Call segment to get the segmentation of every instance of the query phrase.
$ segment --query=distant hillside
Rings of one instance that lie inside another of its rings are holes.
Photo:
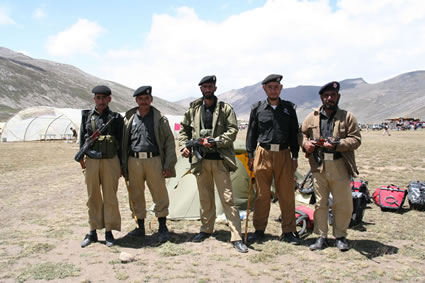
[[[354,113],[359,122],[365,123],[380,122],[393,117],[411,117],[425,120],[425,71],[416,71],[397,76],[388,80],[374,84],[369,84],[361,78],[353,79],[349,79],[341,81],[341,94],[340,107]],[[229,91],[219,95],[220,99],[232,104],[237,114],[238,119],[244,119],[248,121],[251,105],[257,101],[266,99],[266,95],[260,82],[259,83],[239,89]],[[312,108],[320,106],[321,102],[318,93],[321,86],[299,86],[292,88],[284,88],[281,95],[283,99],[291,101],[297,105],[297,112],[300,123],[312,110]]]
[[[101,84],[107,85],[113,92],[112,100],[110,107],[115,111],[123,112],[136,105],[132,94],[134,90],[114,82],[104,80],[90,75],[70,65],[56,63],[51,61],[34,59],[6,48],[0,48],[0,121],[5,121],[13,114],[24,108],[32,106],[45,106],[79,108],[90,108],[93,104],[93,96],[91,92],[92,88],[96,85]],[[165,114],[182,115],[186,108],[154,96],[153,105]]]

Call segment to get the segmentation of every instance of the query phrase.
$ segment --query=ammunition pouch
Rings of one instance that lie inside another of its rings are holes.
[[[92,147],[92,150],[101,153],[101,158],[113,158],[117,153],[119,146],[117,140],[115,136],[105,135],[100,135],[99,137],[94,143]]]

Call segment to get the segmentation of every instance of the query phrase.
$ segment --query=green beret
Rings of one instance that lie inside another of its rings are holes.
[[[134,92],[133,97],[136,97],[140,95],[151,95],[152,89],[152,87],[150,86],[142,86],[140,87]]]
[[[262,81],[263,86],[264,85],[270,82],[279,82],[279,84],[282,79],[282,75],[274,74],[272,74],[268,76]]]
[[[333,90],[337,92],[338,94],[340,87],[340,86],[339,82],[333,81],[334,82],[330,82],[321,87],[320,91],[319,89],[319,94],[321,94],[326,91]]]
[[[205,83],[212,83],[216,84],[216,76],[214,75],[210,75],[212,76],[206,76],[202,78],[198,85],[200,86]]]
[[[104,94],[108,96],[111,95],[111,89],[108,87],[103,85],[99,85],[95,87],[94,87],[92,91],[92,93],[97,94]]]

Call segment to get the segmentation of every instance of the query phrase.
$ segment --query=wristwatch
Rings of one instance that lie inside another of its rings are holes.
[[[291,159],[296,161],[298,159],[293,157],[293,158]]]

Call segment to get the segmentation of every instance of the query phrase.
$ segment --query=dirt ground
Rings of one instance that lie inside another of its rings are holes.
[[[54,142],[0,143],[0,282],[46,281],[63,282],[157,282],[161,281],[182,282],[267,282],[281,281],[298,282],[403,281],[425,281],[425,248],[423,244],[425,225],[425,212],[410,210],[407,201],[401,213],[383,212],[374,204],[369,204],[362,225],[349,230],[349,241],[352,248],[347,252],[343,253],[332,247],[316,252],[309,251],[308,246],[317,238],[311,234],[304,238],[301,246],[294,246],[278,241],[280,233],[279,223],[275,221],[279,214],[278,204],[273,204],[264,242],[251,245],[248,254],[240,254],[231,247],[229,229],[223,224],[217,224],[214,236],[202,243],[193,243],[189,240],[199,231],[200,221],[168,221],[172,241],[162,245],[158,244],[156,235],[158,224],[152,214],[148,214],[147,237],[142,240],[131,239],[125,235],[135,227],[128,206],[128,198],[123,179],[120,180],[119,195],[123,231],[113,233],[118,240],[117,246],[109,248],[104,245],[104,231],[98,231],[100,242],[82,249],[79,244],[88,231],[86,202],[87,196],[84,180],[80,167],[72,158],[78,149],[77,143]],[[425,131],[393,132],[391,136],[382,136],[382,132],[363,132],[363,144],[355,154],[362,178],[368,181],[371,193],[380,185],[396,184],[405,188],[410,180],[425,180]],[[119,258],[122,251],[134,256],[134,262],[122,263]],[[308,170],[307,160],[300,156],[300,173]],[[254,230],[250,221],[250,231]]]

